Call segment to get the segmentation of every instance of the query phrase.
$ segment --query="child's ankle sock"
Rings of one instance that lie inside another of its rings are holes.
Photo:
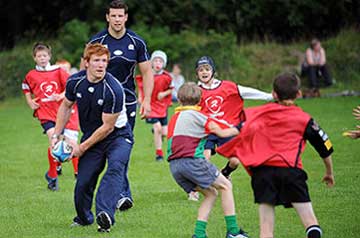
[[[319,225],[313,225],[309,227],[306,230],[306,232],[307,238],[321,238],[322,234],[322,231]]]
[[[236,234],[238,233],[240,229],[237,223],[236,219],[236,215],[232,215],[230,216],[225,216],[226,228],[227,226],[227,232],[231,233],[232,234]]]
[[[221,173],[226,177],[230,176],[231,173],[235,170],[236,170],[236,168],[232,168],[230,167],[230,163],[228,162],[225,167],[221,170]]]
[[[207,222],[205,221],[197,220],[195,226],[195,230],[194,232],[197,238],[206,238],[206,230]]]

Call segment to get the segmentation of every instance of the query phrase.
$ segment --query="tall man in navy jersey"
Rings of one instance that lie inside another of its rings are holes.
[[[137,35],[137,34],[126,28],[125,24],[128,18],[128,7],[122,0],[114,0],[109,5],[106,15],[106,19],[108,23],[108,28],[98,33],[92,37],[89,43],[100,43],[106,46],[109,50],[111,54],[110,61],[107,70],[110,73],[122,83],[126,96],[126,103],[127,113],[130,125],[134,128],[135,122],[137,100],[135,87],[134,74],[137,65],[144,80],[144,99],[141,108],[141,114],[144,115],[150,112],[150,103],[153,86],[153,76],[151,66],[150,58],[148,53],[146,44],[142,38]]]
[[[122,0],[114,0],[109,5],[106,15],[106,19],[108,23],[108,28],[98,33],[92,37],[89,43],[100,43],[106,46],[109,50],[111,55],[109,64],[107,70],[110,73],[123,85],[126,97],[126,111],[132,130],[134,130],[136,113],[137,102],[134,78],[135,67],[138,66],[143,79],[144,97],[140,110],[142,117],[144,117],[149,114],[151,110],[150,103],[153,86],[153,75],[151,67],[150,59],[145,42],[136,34],[130,30],[125,28],[125,24],[128,18],[128,7]],[[133,201],[129,187],[123,191],[118,203],[118,207],[121,211],[126,210],[132,207]]]
[[[83,136],[80,144],[73,144],[73,156],[79,157],[78,174],[74,197],[77,215],[74,219],[73,225],[85,226],[94,223],[94,216],[91,210],[93,197],[99,175],[104,170],[107,161],[107,169],[100,183],[96,197],[96,219],[99,231],[109,231],[115,221],[114,216],[118,199],[123,189],[124,184],[128,184],[126,173],[126,164],[128,163],[133,143],[133,137],[131,128],[127,120],[125,105],[125,95],[122,85],[111,75],[105,71],[109,61],[110,54],[107,48],[100,44],[89,44],[85,50],[84,57],[86,68],[78,73],[73,75],[67,80],[65,97],[58,111],[55,130],[52,140],[52,146],[56,143],[63,129],[71,114],[72,105],[76,102],[78,106],[80,125]]]

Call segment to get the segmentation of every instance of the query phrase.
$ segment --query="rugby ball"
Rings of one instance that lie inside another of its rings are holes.
[[[52,156],[59,162],[61,163],[66,162],[69,160],[70,160],[70,156],[72,152],[73,149],[71,145],[64,140],[61,140],[57,142],[51,151]]]

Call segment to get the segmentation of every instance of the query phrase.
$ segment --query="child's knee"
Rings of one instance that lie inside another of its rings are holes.
[[[161,133],[162,131],[162,136],[167,136],[168,132],[167,126],[162,126]]]
[[[160,123],[157,123],[153,124],[154,133],[159,134],[163,133],[162,132],[162,127]]]
[[[218,192],[216,188],[212,187],[208,187],[210,188],[206,189],[206,191],[202,192],[205,197],[216,197],[218,196]]]
[[[232,157],[229,159],[230,165],[233,169],[234,168],[239,167],[237,166],[241,163],[240,162],[236,157]]]
[[[232,183],[226,178],[221,174],[218,176],[221,178],[221,182],[219,184],[218,189],[223,191],[227,191],[232,190]]]

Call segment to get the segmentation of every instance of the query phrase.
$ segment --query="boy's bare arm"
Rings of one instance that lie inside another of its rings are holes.
[[[223,138],[235,136],[239,134],[239,130],[235,127],[228,128],[224,129],[220,128],[220,127],[217,123],[213,122],[210,122],[208,126],[211,132],[212,133],[217,135],[218,136]]]
[[[32,110],[35,110],[39,108],[39,104],[36,101],[39,99],[37,98],[32,98],[31,93],[26,93],[25,96],[27,103]]]
[[[332,159],[331,156],[329,156],[324,159],[323,158],[324,164],[326,169],[325,174],[322,181],[325,182],[328,187],[330,187],[334,186],[335,182],[333,171]]]
[[[171,94],[172,94],[172,89],[167,89],[169,90],[163,91],[158,93],[158,97],[157,95],[158,100],[161,100],[167,96]]]

